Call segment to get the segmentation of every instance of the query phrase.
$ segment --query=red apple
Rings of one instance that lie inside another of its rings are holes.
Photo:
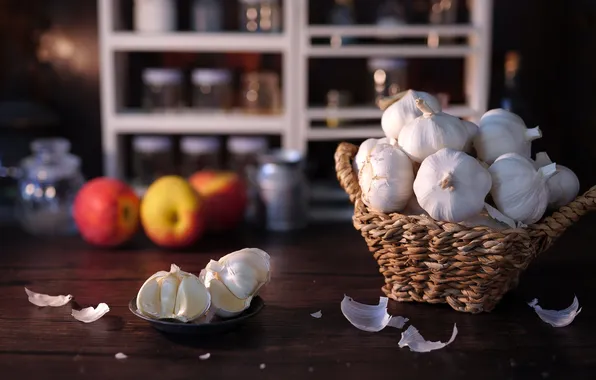
[[[206,227],[208,231],[219,232],[232,229],[238,226],[244,217],[247,201],[246,187],[241,178],[235,172],[219,171],[201,171],[192,175],[188,180],[191,184],[200,195],[204,203],[204,209],[206,220]]]
[[[74,204],[74,218],[79,231],[84,240],[91,244],[106,247],[118,246],[127,241],[136,233],[139,227],[139,210],[140,200],[131,187],[116,179],[105,177],[100,177],[87,182],[77,193]]]

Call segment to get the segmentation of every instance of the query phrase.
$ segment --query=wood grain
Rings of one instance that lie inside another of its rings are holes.
[[[304,231],[290,234],[266,234],[253,231],[239,231],[234,239],[210,237],[195,248],[182,251],[167,251],[155,248],[142,237],[125,249],[103,250],[90,247],[77,238],[46,240],[30,238],[12,230],[1,230],[0,267],[0,379],[184,379],[188,378],[235,379],[291,379],[326,378],[359,379],[379,376],[404,379],[437,376],[445,378],[529,379],[556,378],[595,378],[596,371],[596,330],[590,325],[596,314],[592,295],[596,289],[591,273],[596,257],[589,247],[594,245],[592,231],[596,225],[596,217],[586,217],[534,263],[522,278],[520,287],[506,297],[491,314],[471,315],[456,312],[447,306],[390,302],[390,313],[408,317],[426,339],[446,341],[455,322],[460,332],[454,343],[443,350],[422,354],[399,348],[400,330],[389,328],[378,333],[367,333],[356,329],[342,316],[339,305],[344,293],[362,302],[375,303],[381,295],[382,277],[362,238],[350,225],[314,226]],[[267,305],[260,314],[240,329],[218,337],[191,339],[164,335],[130,313],[126,306],[147,276],[174,263],[191,272],[198,272],[208,261],[236,249],[252,246],[263,248],[272,255],[273,280],[261,293]],[[29,303],[23,289],[25,285],[34,291],[51,294],[73,294],[77,305],[86,306],[107,302],[111,310],[105,317],[92,324],[82,324],[70,316],[71,305],[60,308],[39,308]],[[544,308],[559,309],[569,305],[576,293],[583,310],[571,326],[557,329],[541,322],[527,303],[536,296]],[[129,358],[120,362],[113,357],[118,352],[124,352]],[[322,319],[311,318],[310,313],[323,311]],[[199,354],[212,353],[208,360],[199,360]]]

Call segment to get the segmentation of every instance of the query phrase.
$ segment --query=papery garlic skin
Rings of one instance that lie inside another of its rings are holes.
[[[497,209],[510,218],[528,224],[534,223],[541,219],[547,207],[549,195],[546,181],[556,173],[556,164],[551,164],[536,170],[532,162],[525,157],[515,153],[510,153],[498,157],[489,168],[493,182],[491,193]]]
[[[445,148],[429,156],[423,161],[413,185],[414,192],[421,207],[435,220],[454,222],[459,222],[470,218],[480,213],[484,207],[485,199],[491,188],[492,182],[490,173],[475,159],[465,153],[451,149]]]
[[[424,100],[420,98],[416,100],[416,105],[423,114],[415,119],[407,123],[402,129],[399,135],[398,144],[407,155],[414,161],[420,163],[427,157],[444,148],[450,148],[455,150],[462,151],[468,141],[468,131],[466,127],[459,118],[447,114],[442,112],[435,112],[426,104]]]
[[[224,285],[239,299],[245,299],[255,296],[261,287],[270,281],[270,255],[264,251],[257,248],[247,248],[233,252],[222,257],[217,261],[210,261],[205,269],[215,272]]]
[[[539,127],[532,128],[528,128],[520,117],[508,111],[500,109],[494,109],[485,113],[481,119],[479,125],[479,130],[474,139],[473,144],[479,158],[483,161],[492,164],[499,156],[509,153],[516,153],[530,159],[531,155],[531,142],[542,137],[542,133]]]
[[[473,149],[473,143],[474,139],[478,133],[479,129],[479,127],[474,123],[470,121],[466,120],[462,120],[463,125],[465,126],[467,131],[468,137],[465,145],[463,149],[463,151],[467,153],[471,153]]]
[[[160,271],[149,277],[141,287],[137,295],[136,303],[139,312],[149,317],[157,319],[176,319],[183,322],[191,321],[200,317],[205,314],[209,307],[211,302],[211,297],[207,289],[201,282],[198,277],[187,272],[181,271],[179,267],[172,263],[170,272]]]
[[[353,163],[354,171],[358,175],[362,167],[366,161],[372,150],[377,144],[384,143],[389,143],[389,140],[386,138],[377,139],[371,138],[362,142],[354,159]]]
[[[414,179],[413,167],[411,162],[407,155],[398,147],[390,144],[378,144],[372,150],[367,161],[360,172],[359,184],[362,192],[362,201],[372,209],[379,212],[388,213],[400,211],[404,208],[412,195],[412,186]]]
[[[556,173],[546,181],[549,192],[549,200],[548,207],[555,208],[559,208],[568,204],[573,201],[578,194],[580,189],[579,179],[573,171],[562,165],[556,164]],[[553,163],[546,152],[540,152],[536,154],[535,165],[537,169]]]
[[[424,100],[433,111],[438,112],[442,112],[442,108],[438,99],[429,93],[421,91],[409,90],[404,93],[403,97],[385,109],[382,115],[381,122],[382,128],[390,143],[394,143],[398,140],[400,132],[404,125],[423,114],[416,105],[416,99],[420,98]]]

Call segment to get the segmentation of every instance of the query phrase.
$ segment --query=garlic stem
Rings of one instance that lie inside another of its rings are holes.
[[[390,145],[397,146],[398,140],[394,138],[391,138],[389,141]]]
[[[535,162],[541,167],[545,166],[552,163],[552,161],[546,152],[540,152],[536,154],[536,157]]]
[[[530,142],[534,140],[538,139],[542,137],[542,133],[539,127],[537,126],[538,127],[526,129],[525,134],[526,141]]]
[[[408,91],[403,91],[399,93],[391,96],[390,96],[379,99],[377,102],[378,107],[383,111],[396,102],[400,100],[406,95]]]
[[[551,164],[544,166],[539,169],[538,168],[538,173],[546,180],[553,176],[556,172],[556,163],[551,163]]]
[[[453,182],[453,178],[452,173],[447,173],[444,178],[441,180],[440,185],[442,189],[447,189],[451,191],[455,190],[454,189]]]
[[[418,109],[422,112],[425,117],[429,117],[435,114],[435,113],[429,105],[421,98],[417,98],[416,101],[416,105]]]

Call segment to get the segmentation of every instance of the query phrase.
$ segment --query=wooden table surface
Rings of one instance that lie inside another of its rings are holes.
[[[383,280],[361,236],[350,225],[318,226],[293,234],[261,234],[246,232],[205,240],[193,250],[174,252],[157,249],[142,239],[128,249],[104,250],[89,247],[77,238],[46,240],[30,238],[10,230],[0,230],[0,379],[234,379],[244,378],[257,379],[372,379],[376,376],[386,379],[458,378],[511,379],[596,378],[596,311],[593,295],[596,289],[593,273],[596,256],[594,251],[596,218],[588,216],[572,229],[549,251],[538,259],[523,276],[520,287],[506,296],[496,310],[489,314],[470,315],[457,312],[444,305],[402,304],[390,301],[390,313],[408,317],[426,339],[447,341],[456,322],[460,333],[449,347],[429,353],[416,353],[397,347],[401,331],[390,327],[376,334],[357,330],[341,314],[340,303],[345,293],[360,302],[377,303]],[[262,312],[240,329],[219,337],[186,339],[162,334],[132,314],[126,306],[147,277],[176,263],[184,270],[197,273],[210,260],[242,247],[259,247],[269,252],[272,258],[272,281],[261,293],[266,305]],[[73,294],[78,305],[88,306],[106,302],[112,310],[97,322],[86,325],[70,317],[71,305],[59,308],[39,308],[29,303],[24,291],[25,286],[35,291],[50,294]],[[575,293],[584,309],[569,327],[554,328],[541,321],[527,303],[536,296],[544,308],[561,309],[570,305]],[[113,358],[118,351],[128,355],[128,359],[120,361]],[[315,320],[310,314],[322,309],[323,317]],[[208,360],[198,359],[204,353],[212,354]]]

